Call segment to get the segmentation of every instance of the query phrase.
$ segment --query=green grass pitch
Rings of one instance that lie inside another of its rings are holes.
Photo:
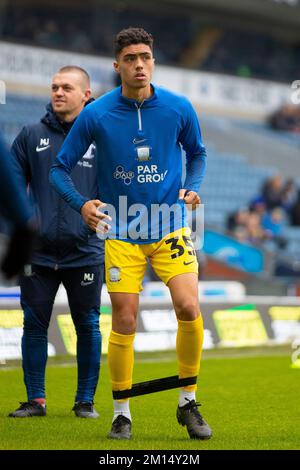
[[[6,417],[8,413],[17,407],[19,401],[24,400],[25,394],[20,367],[0,370],[0,449],[42,449],[157,450],[254,449],[300,449],[300,417],[299,396],[300,370],[290,369],[290,357],[287,353],[283,355],[264,355],[227,357],[209,355],[203,360],[201,373],[198,383],[198,399],[203,405],[200,410],[213,429],[213,438],[209,441],[193,441],[189,439],[185,428],[178,425],[175,415],[177,403],[178,391],[172,390],[131,399],[131,411],[133,419],[133,440],[119,442],[108,440],[106,436],[110,428],[112,413],[112,401],[106,359],[102,367],[101,376],[95,400],[96,408],[100,415],[100,419],[92,420],[75,418],[71,411],[76,381],[76,368],[74,364],[57,365],[52,361],[47,370],[48,414],[46,418],[13,419]],[[136,361],[134,381],[138,382],[176,374],[177,370],[174,354],[161,353],[160,355],[144,355]]]

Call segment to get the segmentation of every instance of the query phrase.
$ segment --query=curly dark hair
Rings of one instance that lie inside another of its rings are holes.
[[[153,51],[153,43],[154,41],[152,35],[144,30],[145,29],[139,28],[130,27],[122,30],[116,35],[114,42],[114,46],[115,58],[119,55],[123,48],[133,44],[145,44],[149,46]]]

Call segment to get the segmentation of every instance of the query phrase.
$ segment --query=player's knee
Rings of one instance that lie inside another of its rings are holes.
[[[176,314],[178,319],[184,321],[189,321],[196,320],[199,315],[199,306],[198,299],[194,298],[188,298],[184,299],[176,305],[175,306]]]
[[[136,316],[134,310],[129,306],[124,305],[120,308],[116,310],[114,308],[113,315],[113,330],[122,334],[130,334],[135,332],[136,328]]]

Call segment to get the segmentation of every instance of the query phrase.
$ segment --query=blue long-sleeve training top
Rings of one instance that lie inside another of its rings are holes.
[[[2,213],[16,226],[22,226],[26,224],[33,215],[33,211],[27,198],[26,192],[22,185],[22,183],[13,165],[11,157],[0,135],[0,207]]]
[[[50,181],[63,198],[74,209],[80,212],[82,206],[88,199],[82,196],[75,187],[70,176],[71,171],[93,141],[97,145],[97,167],[101,201],[107,203],[107,212],[113,217],[111,237],[137,243],[151,243],[171,232],[178,224],[172,225],[170,229],[162,229],[161,222],[157,222],[157,207],[170,207],[177,203],[180,210],[175,210],[174,218],[180,218],[186,226],[182,200],[178,201],[179,189],[183,188],[197,192],[204,176],[206,163],[206,151],[202,139],[198,118],[190,102],[184,97],[152,85],[153,95],[141,103],[123,96],[121,86],[101,97],[85,108],[78,117],[63,145],[50,172]],[[186,179],[182,184],[182,147],[186,154]],[[140,233],[137,240],[135,233]],[[153,231],[155,225],[160,227]]]

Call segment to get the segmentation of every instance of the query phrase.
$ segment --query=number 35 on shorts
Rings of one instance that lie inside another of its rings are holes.
[[[182,235],[181,237],[178,236],[167,239],[165,242],[167,245],[170,245],[170,249],[171,253],[170,255],[172,259],[174,259],[184,255],[186,253],[192,256],[196,256],[195,250],[193,244],[193,243],[190,237],[186,235]]]

